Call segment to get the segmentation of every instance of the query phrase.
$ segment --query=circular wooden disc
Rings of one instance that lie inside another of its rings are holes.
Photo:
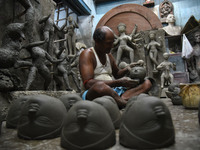
[[[136,23],[138,27],[138,30],[136,31],[142,31],[155,29],[162,28],[162,24],[158,17],[157,17],[155,13],[146,7],[136,4],[123,4],[125,5],[121,5],[114,8],[109,11],[101,18],[96,27],[97,28],[101,26],[109,26],[117,35],[118,33],[117,26],[119,23],[123,23],[126,24],[127,28],[126,30],[129,35],[132,31]]]

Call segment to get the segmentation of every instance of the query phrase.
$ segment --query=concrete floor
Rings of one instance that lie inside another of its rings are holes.
[[[162,150],[200,150],[200,127],[198,121],[198,110],[185,109],[184,106],[176,106],[172,104],[170,99],[166,98],[162,98],[162,99],[168,107],[171,113],[173,121],[175,128],[176,136],[176,140],[175,144],[171,146],[166,148],[162,148]],[[7,129],[5,126],[5,122],[3,122],[2,128],[2,132],[0,136],[0,150],[62,150],[64,149],[60,147],[60,138],[57,138],[49,140],[42,140],[30,141],[19,139],[17,136],[17,131],[12,129]],[[116,145],[108,149],[111,150],[131,150],[129,149],[124,147],[119,144],[118,137],[118,129],[116,132],[117,137],[117,141]]]

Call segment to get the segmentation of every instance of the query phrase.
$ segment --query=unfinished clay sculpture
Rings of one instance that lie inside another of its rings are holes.
[[[114,145],[116,141],[115,132],[115,130],[111,119],[106,109],[102,106],[101,105],[91,101],[83,100],[85,101],[79,101],[72,106],[68,113],[66,117],[65,123],[62,130],[61,137],[61,146],[67,149],[72,150],[101,150],[106,149]]]
[[[168,90],[167,92],[166,90],[166,93],[167,97],[171,99],[174,106],[175,105],[182,105],[182,99],[180,95],[179,95],[181,90],[179,86],[179,84],[175,83],[173,83],[169,85]]]
[[[167,21],[168,25],[164,27],[163,28],[167,34],[168,35],[173,36],[182,34],[181,33],[181,27],[179,26],[175,26],[175,16],[173,14],[169,14],[166,19],[166,23]]]
[[[149,40],[150,40],[148,44],[147,43],[146,48],[149,54],[149,56],[153,66],[153,72],[157,72],[157,69],[156,68],[158,64],[158,59],[157,61],[158,57],[157,59],[158,55],[158,48],[162,46],[161,45],[160,41],[158,41],[160,42],[156,41],[156,33],[154,31],[150,31],[149,34]]]
[[[121,60],[121,57],[124,51],[128,51],[129,53],[130,62],[131,64],[134,60],[134,49],[128,45],[129,44],[127,43],[132,44],[132,45],[136,46],[136,43],[135,45],[134,44],[133,41],[134,38],[133,38],[135,34],[137,29],[137,25],[136,24],[131,34],[129,35],[126,34],[126,25],[124,23],[120,23],[117,28],[118,28],[119,33],[119,37],[117,37],[116,41],[115,39],[114,45],[115,45],[119,44],[117,52],[117,56],[116,63],[118,66]]]
[[[40,41],[36,42],[30,43],[24,47],[30,52],[33,64],[33,65],[30,70],[27,83],[26,88],[25,90],[29,90],[32,83],[35,80],[37,71],[44,79],[45,80],[44,85],[44,90],[48,90],[49,84],[50,86],[51,78],[51,74],[49,68],[47,66],[45,61],[47,60],[51,62],[52,63],[58,63],[63,61],[63,58],[61,61],[60,59],[58,60],[52,58],[45,50],[40,47],[38,47],[46,42],[44,41]]]
[[[25,139],[31,140],[44,139],[54,138],[60,136],[61,129],[63,125],[64,118],[67,112],[65,107],[64,105],[59,99],[45,95],[32,95],[24,104],[21,112],[19,120],[17,130],[18,128],[18,137]]]
[[[173,83],[174,79],[173,75],[170,71],[171,67],[173,70],[176,70],[176,65],[169,61],[168,60],[170,55],[168,54],[170,53],[165,53],[163,54],[164,60],[161,64],[160,63],[157,67],[158,70],[162,70],[161,79],[161,88],[164,88],[165,85],[168,86],[172,83]]]
[[[69,111],[70,108],[77,102],[82,100],[82,99],[79,94],[75,93],[70,93],[68,94],[62,95],[59,99],[63,102],[65,106],[67,111]]]
[[[138,79],[140,84],[141,83],[144,81],[144,80],[146,76],[146,69],[143,67],[137,66],[132,68],[131,67],[130,74],[130,78],[133,79]]]
[[[18,122],[21,114],[22,108],[25,103],[29,98],[31,96],[22,96],[15,100],[14,101],[10,107],[6,118],[6,127],[9,128],[17,128]]]
[[[175,139],[175,133],[173,124],[170,112],[166,105],[158,98],[153,96],[149,96],[144,94],[142,96],[138,96],[136,101],[129,104],[126,108],[122,116],[122,123],[120,127],[119,140],[121,145],[133,149],[153,149],[165,147],[170,145],[174,143]]]
[[[111,118],[114,125],[115,129],[119,129],[121,122],[121,114],[117,104],[114,99],[110,96],[102,96],[104,97],[99,97],[94,99],[93,101],[97,103],[102,105],[108,112]]]

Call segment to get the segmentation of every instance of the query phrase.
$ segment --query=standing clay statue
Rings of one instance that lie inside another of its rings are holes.
[[[67,67],[68,75],[71,75],[76,86],[78,94],[79,92],[80,94],[81,90],[80,85],[78,81],[79,81],[78,78],[77,74],[73,71],[72,66],[73,62],[75,61],[78,56],[78,54],[77,54],[71,58],[67,56],[66,58],[67,62]]]
[[[64,30],[64,33],[67,34],[66,41],[67,49],[69,53],[67,54],[70,55],[75,55],[76,53],[76,34],[74,30],[76,29],[74,28],[79,28],[78,24],[74,21],[73,22],[73,18],[74,17],[70,16],[68,18],[69,25],[66,27],[66,30]]]
[[[64,47],[59,50],[55,47],[55,48],[54,52],[58,60],[59,59],[64,59],[64,60],[56,65],[56,73],[54,75],[54,79],[58,84],[63,81],[57,81],[59,80],[58,76],[62,76],[63,78],[64,84],[65,82],[66,89],[67,91],[71,91],[73,90],[70,85],[69,83],[68,72],[69,74],[67,67],[68,67],[68,63],[66,59],[65,60],[66,54],[64,53],[66,53],[64,49]]]
[[[173,70],[176,70],[176,65],[171,62],[168,61],[169,55],[169,53],[165,53],[163,54],[164,60],[161,64],[160,63],[157,67],[158,70],[162,70],[161,79],[161,88],[165,88],[164,87],[166,84],[167,86],[173,83],[174,79],[174,78],[171,72],[170,71],[171,67]]]
[[[161,29],[164,29],[166,33],[166,34],[171,36],[180,35],[181,33],[181,27],[179,26],[175,26],[175,20],[176,22],[175,17],[173,14],[169,14],[166,19],[166,23],[167,23],[169,24]]]
[[[31,56],[33,65],[30,70],[28,77],[27,85],[25,90],[29,90],[32,83],[36,77],[37,70],[38,72],[44,79],[45,80],[44,85],[44,90],[48,90],[49,84],[50,86],[51,78],[51,74],[47,66],[46,65],[45,61],[47,60],[51,62],[52,63],[58,63],[64,61],[62,60],[56,60],[51,57],[45,50],[39,47],[39,45],[41,45],[45,43],[45,41],[38,41],[40,42],[35,42],[31,43],[24,47],[30,52]]]
[[[40,25],[41,24],[44,24],[43,31],[43,33],[44,39],[47,44],[45,48],[49,54],[52,54],[53,50],[52,51],[53,46],[54,34],[54,22],[51,18],[51,14],[47,15],[49,16],[45,16],[39,20]]]
[[[175,133],[173,124],[170,112],[166,105],[158,98],[153,96],[150,96],[146,94],[142,94],[142,95],[137,96],[136,100],[135,100],[128,104],[122,116],[122,122],[120,127],[119,138],[120,144],[126,147],[133,149],[155,149],[160,148],[167,147],[175,142]]]
[[[35,40],[33,32],[34,31],[35,19],[35,10],[33,6],[33,5],[30,0],[17,0],[25,9],[26,10],[25,13],[26,11],[25,16],[25,20],[27,24],[26,27],[26,35],[29,42],[34,42]],[[35,2],[39,4],[38,0],[34,0]]]
[[[28,98],[28,99],[24,104],[21,110],[21,114],[20,115],[17,130],[18,128],[18,137],[29,140],[33,140],[46,139],[54,138],[60,136],[61,130],[63,126],[64,119],[67,112],[64,105],[59,99],[45,95],[33,95]]]
[[[198,29],[194,34],[194,36],[193,34],[195,45],[194,43],[193,48],[192,57],[191,57],[187,60],[188,64],[187,63],[188,67],[190,80],[192,82],[199,82],[200,80],[200,32]]]
[[[68,112],[66,116],[64,125],[62,129],[61,136],[61,146],[69,150],[103,150],[108,148],[112,146],[116,143],[115,129],[111,119],[106,109],[102,106],[92,101],[89,101],[85,100],[83,101],[79,101],[72,106]]]
[[[146,48],[149,52],[149,56],[151,61],[152,61],[153,65],[153,72],[157,72],[157,69],[156,68],[158,64],[157,58],[158,56],[158,48],[162,46],[161,43],[157,42],[156,39],[156,33],[154,31],[150,31],[149,33],[149,37],[150,41],[146,46]]]
[[[126,35],[126,25],[124,23],[120,23],[117,28],[118,28],[119,34],[119,36],[114,43],[114,45],[117,45],[119,42],[119,46],[117,52],[117,56],[116,63],[118,66],[121,60],[121,57],[124,51],[128,51],[129,52],[130,62],[130,63],[134,62],[134,49],[128,46],[128,42],[129,43],[133,44],[132,39],[133,41],[133,37],[135,34],[137,29],[137,25],[135,25],[135,26],[131,34],[132,35]]]

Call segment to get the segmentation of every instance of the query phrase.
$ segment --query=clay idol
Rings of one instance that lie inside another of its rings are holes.
[[[31,96],[23,96],[15,100],[12,104],[9,109],[8,114],[6,118],[6,127],[9,128],[17,128],[18,123],[22,108],[24,104],[29,98]]]
[[[120,144],[124,146],[129,148],[144,149],[152,149],[165,147],[170,145],[174,143],[175,139],[175,133],[171,115],[167,107],[159,98],[151,96],[147,96],[143,95],[145,96],[138,96],[136,101],[129,104],[126,108],[122,116],[122,123],[121,123],[119,136]]]
[[[64,105],[59,99],[52,97],[44,95],[34,95],[30,97],[28,101],[26,101],[22,109],[18,124],[18,137],[25,139],[34,139],[32,140],[39,139],[45,139],[54,138],[60,136],[61,128],[62,128],[64,119],[67,112],[65,107]]]
[[[68,94],[62,95],[59,99],[63,102],[68,112],[69,110],[73,105],[75,103],[78,101],[82,100],[82,99],[78,94],[74,93],[70,93]]]
[[[64,126],[63,127],[61,134],[61,146],[64,148],[71,150],[103,150],[108,148],[114,145],[116,141],[115,132],[114,126],[110,117],[108,113],[104,107],[92,101],[88,101],[86,100],[84,101],[79,101],[73,105],[67,114]]]
[[[121,121],[121,114],[117,104],[114,99],[110,96],[102,96],[104,97],[100,97],[93,100],[95,102],[102,105],[108,112],[110,116],[115,127],[115,129],[119,129],[119,128]]]

